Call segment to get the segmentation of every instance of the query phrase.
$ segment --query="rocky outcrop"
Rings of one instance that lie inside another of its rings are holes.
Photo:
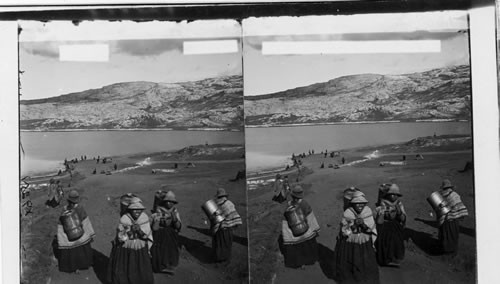
[[[245,97],[245,124],[250,125],[282,125],[312,123],[331,123],[377,121],[407,121],[444,119],[449,120],[471,120],[471,99],[470,66],[462,65],[416,73],[399,75],[362,74],[341,77],[325,82],[297,88],[271,94]]]
[[[131,129],[144,128],[148,129],[163,128],[183,129],[196,128],[243,129],[243,83],[242,76],[227,76],[190,82],[172,83],[134,82],[118,83],[100,88],[43,99],[33,100],[25,100],[20,102],[20,123],[21,129],[32,130],[81,129]]]

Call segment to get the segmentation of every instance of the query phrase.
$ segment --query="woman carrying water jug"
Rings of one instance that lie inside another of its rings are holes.
[[[295,185],[291,192],[292,200],[288,202],[288,206],[284,214],[284,218],[282,221],[282,232],[280,240],[280,249],[284,257],[284,262],[286,267],[295,268],[302,268],[306,265],[313,265],[318,259],[318,249],[316,239],[320,230],[318,223],[311,207],[304,199],[304,189],[299,185]]]
[[[91,246],[95,233],[89,218],[84,208],[80,203],[80,198],[79,193],[75,190],[71,190],[67,198],[67,203],[61,216],[57,228],[57,237],[58,249],[57,254],[59,271],[71,273],[87,269],[93,265],[93,251]]]

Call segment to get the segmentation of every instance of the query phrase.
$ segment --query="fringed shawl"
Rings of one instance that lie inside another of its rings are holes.
[[[443,197],[447,202],[448,206],[451,210],[447,215],[439,216],[438,221],[441,226],[446,220],[451,220],[460,218],[468,216],[468,211],[467,209],[461,200],[459,194],[449,188],[440,192]]]
[[[226,199],[219,204],[218,203],[219,208],[221,211],[222,215],[225,219],[221,223],[221,227],[224,228],[228,228],[233,227],[238,225],[242,225],[242,221],[241,217],[238,213],[235,208],[235,205],[229,200]]]
[[[149,218],[143,211],[140,215],[135,221],[129,213],[124,214],[120,219],[120,223],[117,230],[117,237],[119,241],[123,243],[123,247],[127,248],[136,249],[141,249],[145,247],[147,242],[148,247],[151,248],[153,240],[153,238],[150,225]],[[130,239],[127,233],[131,231],[131,227],[135,224],[139,225],[141,230],[145,233],[146,237],[145,239]]]
[[[78,240],[74,241],[69,241],[67,236],[61,223],[58,224],[57,229],[57,233],[58,249],[70,249],[78,247],[86,244],[92,241],[95,236],[95,233],[89,218],[83,207],[82,207],[77,204],[71,210],[75,210],[81,220],[82,226],[84,232],[82,236]],[[67,207],[64,208],[67,210]]]
[[[316,237],[320,230],[320,227],[310,205],[304,200],[300,199],[298,203],[288,202],[289,205],[298,205],[306,217],[306,221],[309,227],[309,229],[302,235],[297,237],[293,236],[292,230],[291,230],[286,219],[282,219],[282,232],[283,242],[285,245],[289,245],[298,244]]]
[[[357,214],[354,209],[350,207],[344,211],[343,217],[341,223],[341,234],[347,237],[347,242],[351,242],[355,243],[362,244],[370,240],[371,236],[373,243],[375,242],[377,233],[375,223],[373,216],[372,211],[368,206],[365,206],[360,214]],[[361,218],[367,226],[371,232],[370,234],[361,232],[355,233],[352,229],[354,223],[357,218]]]

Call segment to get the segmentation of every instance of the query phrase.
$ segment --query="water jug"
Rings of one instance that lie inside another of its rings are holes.
[[[60,217],[60,221],[63,226],[64,231],[67,236],[69,241],[74,241],[78,240],[82,236],[84,232],[82,226],[81,221],[76,211],[72,210],[65,210]]]
[[[161,190],[158,190],[155,194],[153,208],[153,212],[156,212],[157,207],[161,204],[166,194],[167,193]]]
[[[308,223],[307,225],[306,219],[303,212],[299,207],[292,205],[287,208],[285,212],[285,217],[293,235],[296,237],[300,236],[306,233],[309,228]]]
[[[219,208],[218,207],[215,201],[211,199],[206,202],[202,205],[202,208],[205,213],[209,219],[213,222],[218,223],[222,222],[224,219]]]
[[[431,194],[427,199],[427,200],[437,214],[440,216],[446,215],[447,213],[451,211],[451,209],[449,208],[447,203],[442,196],[438,191],[437,191]]]

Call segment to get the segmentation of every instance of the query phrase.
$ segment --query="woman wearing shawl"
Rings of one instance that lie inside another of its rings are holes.
[[[228,195],[224,188],[219,188],[216,193],[215,200],[224,220],[219,223],[213,224],[211,229],[213,236],[212,241],[212,245],[216,262],[229,262],[231,257],[233,236],[233,228],[242,224],[242,220],[240,216],[237,212],[233,203],[228,199]]]
[[[155,212],[150,218],[151,225],[153,232],[153,237],[155,241],[152,246],[151,250],[152,258],[152,267],[154,273],[162,272],[174,274],[174,269],[178,266],[179,260],[179,247],[178,234],[181,228],[181,222],[179,212],[175,206],[178,202],[176,200],[175,195],[172,191],[168,191],[165,195],[162,202],[157,207]]]
[[[336,275],[336,280],[340,283],[379,283],[379,273],[373,244],[376,239],[376,231],[375,222],[370,208],[365,205],[369,203],[362,192],[355,192],[348,208],[344,212],[341,224],[341,230],[337,240],[335,251]]]
[[[439,231],[438,236],[442,249],[443,253],[449,253],[453,254],[457,252],[458,248],[460,220],[469,215],[467,209],[461,200],[460,195],[453,190],[454,187],[449,179],[444,179],[442,182],[440,193],[442,195],[451,211],[445,215],[439,216],[438,220],[439,224]]]
[[[294,236],[285,216],[282,222],[282,234],[281,236],[283,244],[280,248],[284,257],[285,266],[292,268],[299,268],[305,265],[313,265],[318,259],[318,249],[316,239],[320,230],[318,223],[311,207],[304,199],[304,191],[300,185],[295,185],[291,192],[292,200],[288,202],[288,207],[294,206],[299,208],[296,209],[301,211],[305,217],[308,228],[306,232],[299,236]]]
[[[406,220],[406,213],[403,204],[398,198],[402,196],[399,188],[396,184],[392,184],[381,199],[379,204],[376,209],[376,217],[378,236],[375,243],[377,252],[377,260],[380,265],[399,266],[404,257],[405,252],[404,239],[403,233]]]
[[[278,173],[276,176],[274,184],[274,195],[272,199],[274,201],[281,203],[287,200],[287,193],[284,181],[281,177],[282,176]]]
[[[145,208],[139,198],[133,196],[127,208],[127,213],[120,218],[120,222],[118,226],[116,240],[110,257],[110,261],[108,269],[108,282],[115,284],[152,284],[154,281],[151,260],[149,253],[153,240],[148,216],[143,212]]]
[[[92,242],[95,235],[91,222],[84,208],[79,204],[80,200],[79,193],[75,190],[71,190],[67,199],[68,204],[64,207],[65,211],[70,210],[75,211],[82,225],[83,231],[83,235],[78,239],[74,241],[69,241],[61,222],[58,224],[57,229],[58,255],[59,271],[71,273],[86,269],[93,265],[93,251],[90,243]]]

